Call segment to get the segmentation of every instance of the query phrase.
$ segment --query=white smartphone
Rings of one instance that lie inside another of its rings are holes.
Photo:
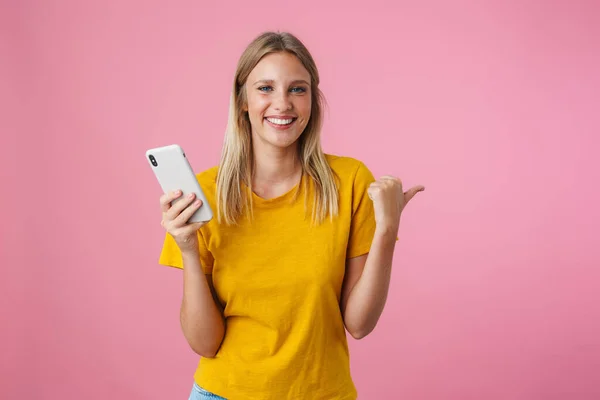
[[[198,210],[192,215],[188,221],[189,223],[202,222],[209,222],[213,217],[213,212],[190,164],[182,148],[176,144],[150,149],[146,151],[146,158],[154,173],[164,193],[181,190],[183,194],[173,201],[172,205],[183,198],[190,193],[194,193],[197,199],[202,200],[202,204]]]

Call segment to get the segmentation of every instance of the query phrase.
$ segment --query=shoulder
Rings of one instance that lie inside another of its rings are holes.
[[[212,207],[216,207],[217,180],[218,170],[219,166],[215,166],[196,173],[196,177],[206,197]]]
[[[370,170],[364,162],[358,159],[352,157],[328,154],[324,154],[331,168],[342,184],[347,183],[369,183],[374,180],[372,172]]]
[[[207,169],[196,173],[196,177],[198,181],[203,188],[203,189],[210,190],[216,188],[217,177],[219,166],[214,166]]]

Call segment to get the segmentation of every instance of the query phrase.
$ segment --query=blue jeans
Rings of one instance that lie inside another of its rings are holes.
[[[224,398],[215,394],[209,392],[205,390],[199,386],[194,382],[193,387],[188,400],[228,400]]]

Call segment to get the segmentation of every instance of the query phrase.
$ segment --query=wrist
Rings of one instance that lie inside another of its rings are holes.
[[[399,224],[398,223],[394,224],[388,224],[385,223],[381,224],[377,224],[376,227],[375,231],[375,235],[380,237],[384,239],[387,238],[393,239],[395,241],[398,235],[399,228]]]
[[[196,245],[196,247],[186,248],[181,249],[180,248],[182,257],[184,260],[189,259],[199,259],[199,250]]]

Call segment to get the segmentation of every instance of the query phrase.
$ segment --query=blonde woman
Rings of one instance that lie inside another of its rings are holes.
[[[356,399],[357,392],[350,373],[346,331],[358,340],[373,331],[383,310],[389,286],[391,265],[402,211],[409,200],[424,187],[418,186],[404,192],[399,179],[387,175],[375,180],[369,169],[359,160],[324,153],[320,143],[323,103],[317,67],[306,47],[290,33],[269,32],[260,35],[246,48],[239,61],[235,75],[226,137],[219,165],[196,175],[217,217],[205,224],[189,224],[185,222],[202,203],[193,197],[169,206],[182,193],[169,193],[161,197],[162,224],[167,231],[160,259],[161,264],[183,269],[183,298],[180,313],[182,331],[191,348],[200,356],[190,399],[282,400],[287,399]]]

